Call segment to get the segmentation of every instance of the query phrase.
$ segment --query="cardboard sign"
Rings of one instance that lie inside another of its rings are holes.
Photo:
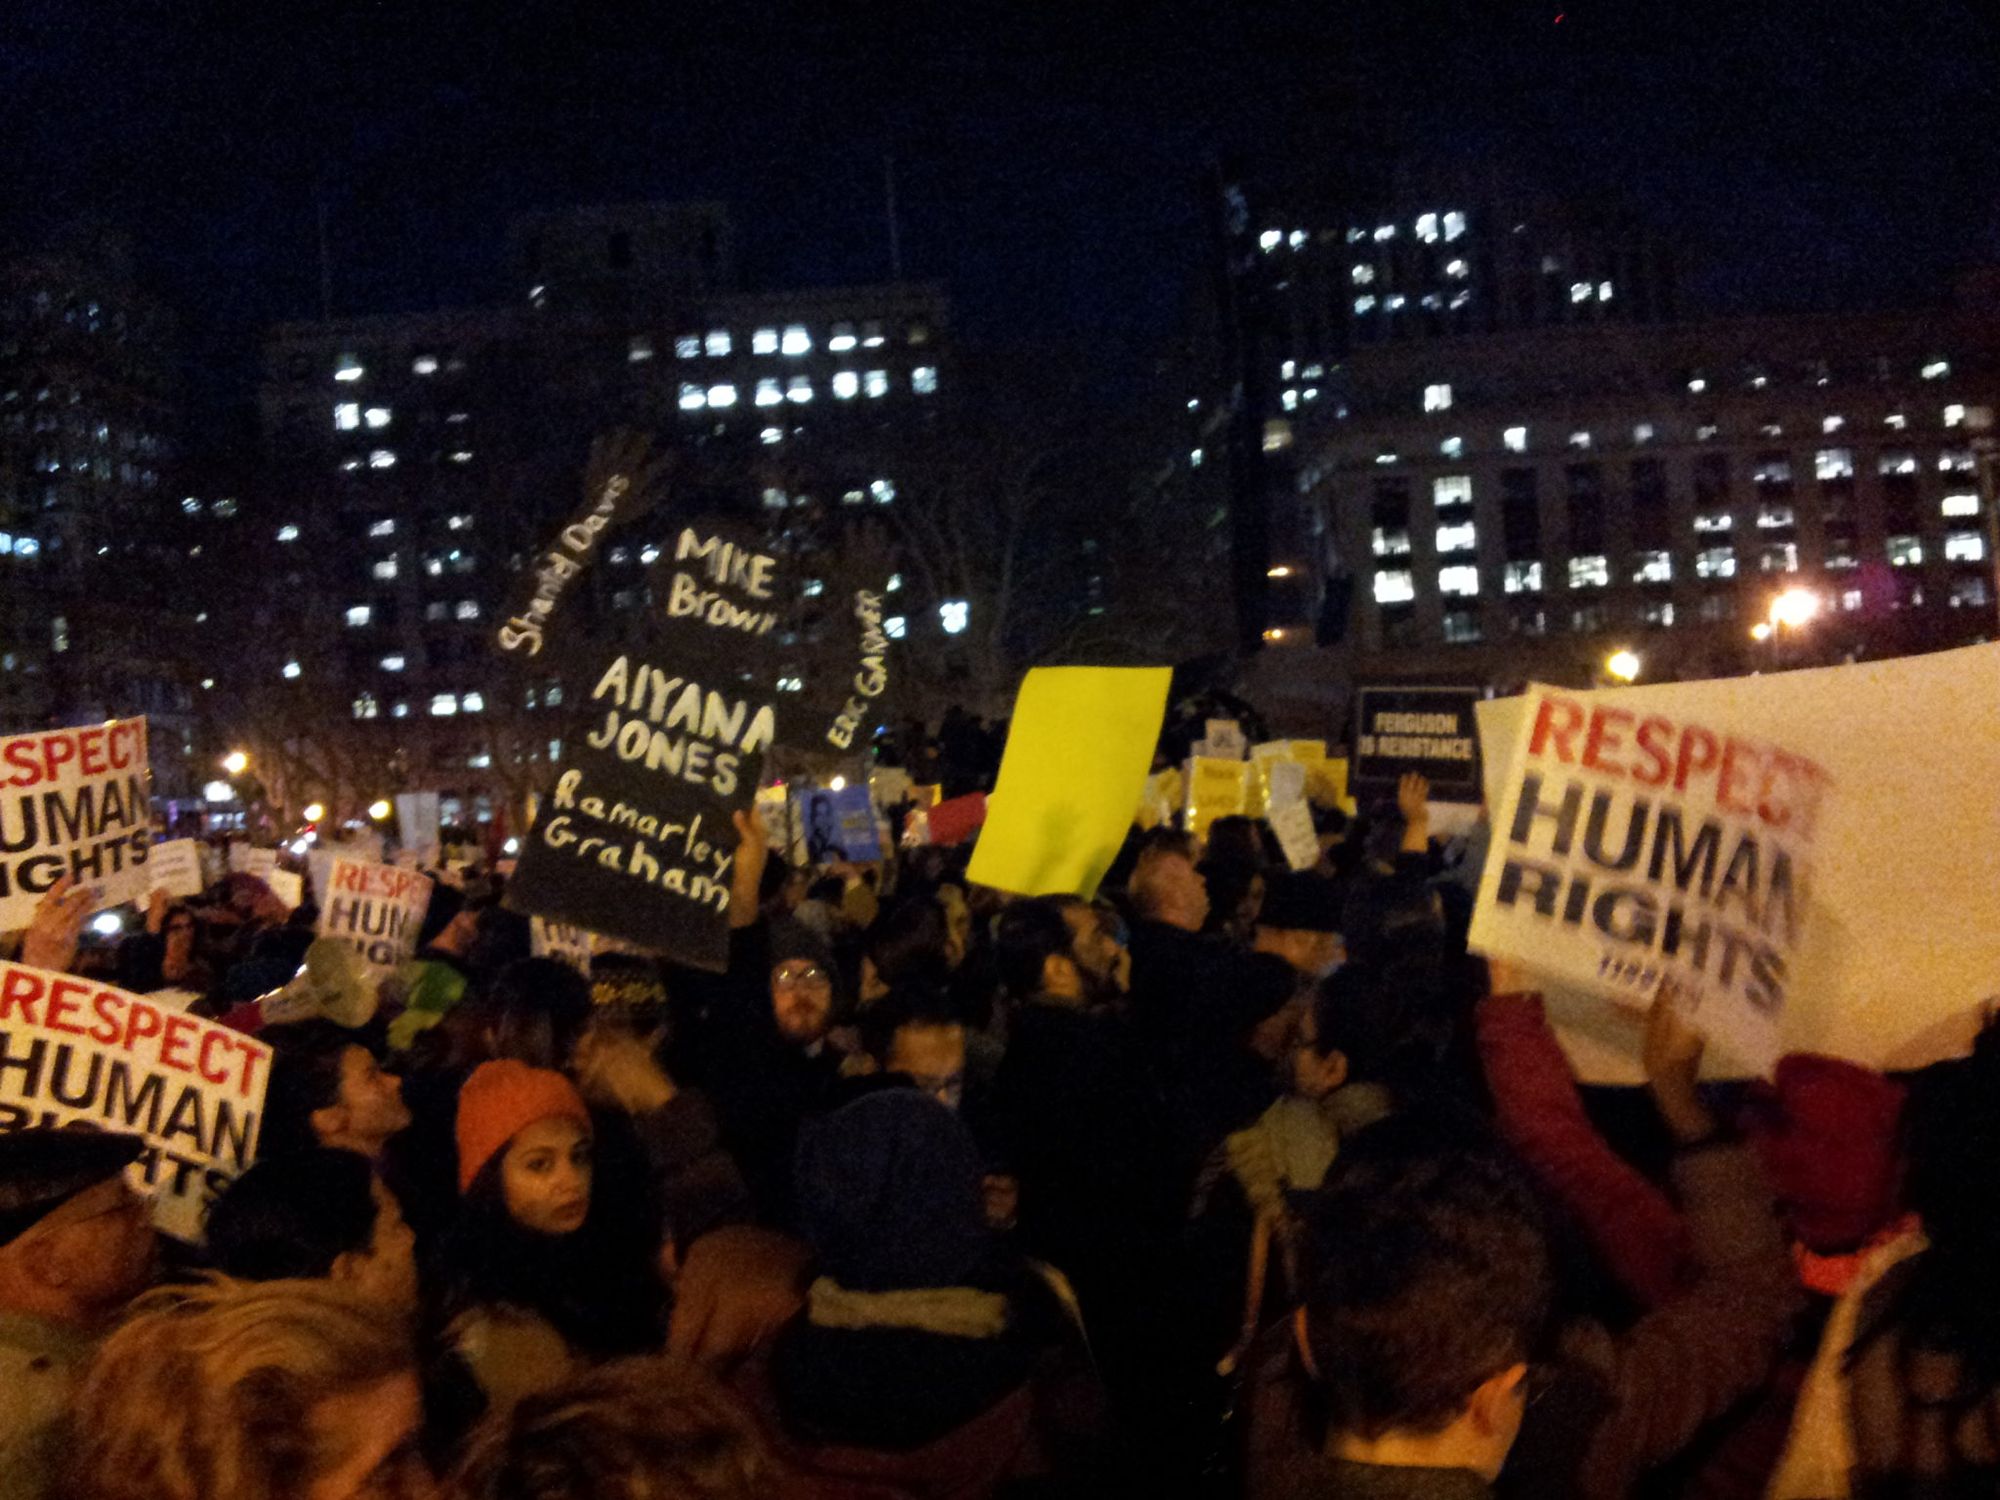
[[[665,620],[652,620],[631,649],[600,648],[587,675],[586,729],[565,741],[565,768],[535,813],[505,898],[509,907],[632,941],[693,967],[722,973],[728,959],[728,916],[737,843],[732,815],[751,805],[776,724],[771,636],[783,604],[777,564],[745,527],[684,526],[651,574],[654,599],[664,600]]]
[[[304,879],[299,873],[274,868],[263,877],[275,896],[290,910],[297,910],[303,899]]]
[[[848,786],[839,790],[815,789],[800,793],[808,859],[816,865],[838,861],[861,862],[877,861],[884,857],[872,799],[866,787]]]
[[[277,868],[278,852],[273,848],[261,848],[239,841],[230,844],[228,850],[228,863],[231,872],[248,874],[269,884],[270,874]]]
[[[222,1025],[92,981],[0,961],[0,1132],[81,1122],[142,1135],[150,1148],[131,1170],[153,1194],[156,1227],[183,1240],[198,1241],[207,1201],[254,1161],[271,1058],[270,1046]]]
[[[1220,759],[1244,759],[1249,753],[1248,741],[1238,721],[1231,719],[1210,719],[1205,721],[1207,756]]]
[[[1433,801],[1478,802],[1483,794],[1475,706],[1485,694],[1479,687],[1362,687],[1356,691],[1356,731],[1351,773],[1353,787],[1372,794],[1392,790],[1403,775],[1415,772],[1429,778]]]
[[[199,845],[192,839],[175,839],[154,845],[149,858],[149,891],[162,891],[176,899],[197,899],[205,888]]]
[[[849,618],[855,644],[853,672],[840,681],[846,693],[823,737],[824,746],[841,750],[851,749],[858,740],[865,745],[878,702],[888,686],[888,638],[882,627],[884,604],[880,593],[867,588],[852,591]]]
[[[592,946],[591,935],[586,929],[569,924],[558,923],[539,916],[530,919],[531,954],[536,957],[553,958],[574,968],[587,977],[591,971]]]
[[[1271,808],[1266,815],[1266,820],[1279,842],[1289,866],[1294,872],[1312,869],[1319,863],[1321,852],[1309,805],[1301,798]]]
[[[367,863],[337,855],[330,873],[327,891],[320,896],[318,936],[339,939],[350,946],[365,967],[380,976],[412,958],[430,899],[432,881],[424,875],[389,865]]]
[[[968,867],[970,881],[1025,895],[1068,894],[1091,898],[1124,841],[1148,773],[1164,717],[1171,670],[1067,667],[1031,669],[1020,688],[986,825]],[[933,837],[936,831],[943,805],[932,811]]]
[[[1991,717],[2000,697],[2000,644],[1922,656],[1721,681],[1670,683],[1568,695],[1591,707],[1606,701],[1646,719],[1703,724],[1753,745],[1774,743],[1822,768],[1831,783],[1813,837],[1813,877],[1798,903],[1808,914],[1787,964],[1777,1037],[1783,1051],[1819,1051],[1877,1068],[1901,1070],[1966,1053],[2000,980],[2000,753]],[[1594,1048],[1577,1024],[1559,1029],[1585,1081],[1629,1082],[1637,1077],[1638,1032],[1581,991],[1567,1016],[1597,1023]],[[1488,751],[1489,804],[1496,809],[1520,771],[1505,751],[1534,727],[1524,697],[1482,704],[1479,716]],[[1488,871],[1507,849],[1508,819],[1495,815]],[[1731,766],[1730,801],[1740,800],[1748,763],[1740,751]],[[1598,758],[1614,765],[1632,760],[1632,731],[1616,752],[1599,747]],[[1717,886],[1734,851],[1725,844],[1718,854]],[[1602,838],[1614,841],[1621,830],[1615,814]],[[1551,1016],[1565,1020],[1565,1007],[1551,994]],[[1757,872],[1762,890],[1772,885],[1768,863]]]
[[[1250,807],[1251,766],[1247,762],[1198,757],[1189,762],[1187,778],[1187,800],[1188,828],[1199,838],[1206,838],[1210,826],[1218,817],[1247,815]]]
[[[95,725],[0,738],[0,933],[26,929],[41,897],[65,874],[98,890],[92,910],[144,900],[149,888],[152,841],[146,719],[134,718]]]

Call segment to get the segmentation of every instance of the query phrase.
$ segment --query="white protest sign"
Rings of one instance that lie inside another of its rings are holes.
[[[269,884],[269,876],[277,867],[278,854],[275,848],[261,848],[237,841],[229,846],[229,867],[232,872],[248,874]]]
[[[274,868],[263,876],[278,900],[291,910],[295,910],[301,905],[303,898],[303,877],[297,873]]]
[[[402,849],[414,851],[419,864],[436,863],[440,848],[441,798],[438,792],[397,793],[395,801],[398,828]]]
[[[428,877],[395,867],[335,857],[326,892],[321,895],[318,928],[319,936],[337,938],[351,946],[364,966],[379,973],[390,970],[414,956],[418,934],[429,903],[432,883]]]
[[[1249,748],[1247,739],[1238,721],[1231,719],[1208,719],[1206,723],[1206,749],[1204,753],[1213,758],[1242,760],[1248,756]]]
[[[591,932],[581,927],[552,921],[535,915],[530,920],[531,952],[533,956],[552,958],[569,965],[586,976],[590,973],[593,948]]]
[[[92,910],[143,900],[148,893],[152,842],[146,719],[134,719],[0,738],[0,933],[25,929],[41,896],[66,874],[97,890]]]
[[[1304,803],[1306,799],[1306,767],[1298,762],[1289,760],[1268,760],[1258,764],[1263,774],[1266,806],[1273,809],[1293,803]]]
[[[1266,820],[1278,839],[1290,868],[1295,871],[1309,870],[1318,864],[1321,852],[1309,805],[1301,798],[1272,807],[1267,811]]]
[[[205,888],[199,845],[193,839],[177,839],[162,842],[154,846],[149,857],[150,891],[163,891],[173,898],[195,898],[200,896]]]
[[[0,1132],[81,1122],[142,1135],[150,1147],[132,1171],[153,1192],[156,1227],[185,1240],[198,1240],[206,1202],[254,1160],[271,1057],[270,1045],[216,1023],[92,981],[0,961]]]
[[[226,866],[221,852],[210,844],[202,843],[197,847],[205,886],[212,885],[221,879],[226,872]]]
[[[2000,696],[2000,646],[1988,645],[1919,657],[1757,677],[1564,695],[1588,709],[1606,703],[1634,715],[1600,729],[1596,760],[1654,776],[1656,763],[1636,738],[1651,720],[1700,727],[1720,737],[1712,753],[1699,738],[1691,744],[1687,783],[1719,792],[1730,739],[1738,741],[1711,865],[1704,820],[1680,817],[1679,844],[1660,819],[1667,806],[1680,807],[1678,741],[1653,728],[1645,740],[1670,756],[1667,780],[1658,787],[1630,778],[1627,798],[1651,794],[1644,848],[1628,872],[1603,872],[1584,849],[1595,798],[1585,797],[1572,848],[1597,885],[1578,924],[1570,925],[1567,889],[1559,897],[1557,929],[1595,931],[1596,897],[1633,881],[1660,885],[1657,942],[1664,947],[1670,909],[1680,906],[1675,947],[1691,958],[1709,913],[1706,970],[1717,972],[1733,950],[1732,990],[1737,990],[1758,944],[1784,959],[1774,1041],[1780,1051],[1818,1051],[1879,1068],[1910,1068],[1967,1050],[1986,999],[2000,988],[2000,743],[1991,721]],[[1535,715],[1525,697],[1478,706],[1494,831],[1480,904],[1487,907],[1509,856],[1520,784],[1538,765],[1545,773],[1542,802],[1560,814],[1563,789],[1545,775],[1603,774],[1560,764],[1552,722],[1540,757],[1514,758],[1533,739]],[[1564,1026],[1564,1039],[1586,1082],[1629,1079],[1636,1031],[1601,1005],[1551,996],[1551,1012]],[[1828,788],[1811,827],[1808,883],[1796,826],[1769,835],[1769,818],[1794,812],[1790,791],[1804,786],[1802,773],[1753,752],[1770,746],[1820,769]],[[1593,843],[1615,863],[1623,853],[1625,818],[1615,799]],[[1554,823],[1531,815],[1531,859],[1551,841]],[[1616,922],[1638,921],[1643,909],[1629,897],[1606,907]],[[1546,950],[1519,954],[1539,973],[1565,975]],[[1773,857],[1782,846],[1791,857],[1787,892],[1777,890]],[[1500,931],[1475,915],[1474,942],[1486,945]],[[1589,721],[1569,745],[1579,761],[1589,745]],[[1757,868],[1738,852],[1745,832],[1755,839]],[[1533,907],[1532,880],[1523,879],[1516,905]],[[1793,942],[1780,947],[1788,917],[1797,924]],[[1743,934],[1753,889],[1758,920]]]

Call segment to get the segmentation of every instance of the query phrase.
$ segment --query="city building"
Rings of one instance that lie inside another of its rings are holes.
[[[1504,682],[1546,672],[1574,682],[1622,646],[1638,654],[1649,676],[1692,676],[1951,645],[1994,636],[1994,511],[1987,455],[2000,388],[2000,318],[1993,317],[1995,277],[1970,279],[1950,307],[1918,312],[1692,320],[1606,319],[1593,282],[1591,318],[1356,346],[1326,380],[1318,414],[1298,423],[1299,491],[1325,544],[1315,564],[1349,585],[1346,645],[1357,673],[1427,669]],[[1772,601],[1793,594],[1774,626]]]
[[[606,618],[644,605],[644,576],[676,515],[729,507],[764,520],[776,544],[807,551],[832,518],[891,507],[898,498],[897,458],[920,450],[950,382],[947,304],[939,288],[912,283],[789,292],[742,291],[733,284],[728,217],[713,204],[590,208],[531,216],[508,233],[508,295],[482,308],[283,325],[268,337],[260,399],[271,481],[259,504],[260,620],[245,660],[277,741],[315,740],[319,755],[295,768],[330,796],[368,799],[385,766],[401,783],[444,791],[447,821],[481,821],[520,801],[558,750],[562,686],[554,676],[527,683],[490,646],[493,625],[525,559],[578,504],[591,439],[618,426],[638,428],[680,459],[662,509],[608,545],[586,597]],[[333,739],[353,747],[334,766]]]

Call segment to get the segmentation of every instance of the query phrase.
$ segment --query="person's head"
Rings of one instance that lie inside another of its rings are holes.
[[[462,891],[439,880],[433,882],[429,901],[418,934],[418,949],[430,948],[461,957],[469,951],[478,932],[478,913]]]
[[[1209,915],[1209,899],[1206,887],[1189,854],[1175,842],[1163,841],[1145,847],[1138,857],[1128,885],[1135,911],[1140,917],[1191,932],[1200,932]]]
[[[809,1047],[823,1040],[832,1023],[835,990],[832,956],[816,936],[794,922],[773,933],[771,953],[770,986],[772,1013],[780,1038],[794,1046]]]
[[[1340,891],[1331,878],[1308,873],[1286,872],[1270,879],[1256,925],[1256,949],[1281,955],[1302,976],[1319,979],[1329,975],[1341,960],[1344,952],[1340,935]]]
[[[180,902],[167,907],[161,929],[161,935],[170,956],[183,958],[193,950],[198,938],[198,921],[191,908]]]
[[[863,951],[860,1000],[866,1006],[894,989],[916,983],[935,985],[947,983],[952,965],[948,955],[949,931],[945,910],[929,897],[900,901],[882,913],[868,931]]]
[[[415,1356],[402,1322],[327,1281],[218,1281],[149,1294],[97,1353],[73,1401],[73,1433],[65,1447],[59,1492],[73,1500],[420,1500],[436,1491],[416,1446],[424,1414]]]
[[[146,1149],[139,1137],[84,1129],[37,1128],[0,1135],[0,1309],[86,1327],[115,1312],[145,1287],[153,1271],[156,1243],[148,1204],[128,1187],[123,1170]]]
[[[862,1046],[883,1072],[901,1074],[948,1107],[957,1109],[962,1099],[966,1051],[966,1029],[956,1009],[938,991],[916,985],[893,991],[860,1014]]]
[[[1117,947],[1102,918],[1089,904],[1072,897],[1042,897],[1012,903],[1003,910],[996,925],[996,951],[1002,983],[1018,999],[1039,995],[1081,1003],[1100,997],[1116,970]]]
[[[484,1063],[472,1073],[461,1090],[456,1121],[460,1192],[497,1195],[509,1218],[522,1229],[550,1237],[580,1230],[589,1214],[593,1179],[592,1126],[588,1110],[573,1084],[563,1074],[504,1059]]]
[[[489,1042],[493,1056],[515,1059],[537,1067],[559,1069],[567,1064],[576,1042],[592,1019],[593,1005],[590,982],[572,966],[555,959],[533,957],[516,960],[498,973],[484,1004],[490,1027]]]
[[[1323,1099],[1345,1083],[1349,1075],[1349,1062],[1331,1026],[1322,1031],[1321,1020],[1322,1005],[1317,1004],[1299,1010],[1287,1053],[1282,1082],[1286,1089],[1295,1096],[1314,1100]]]
[[[869,1093],[804,1127],[795,1164],[801,1227],[823,1274],[850,1291],[879,1292],[963,1285],[983,1267],[991,1247],[984,1214],[981,1161],[967,1129],[955,1114],[917,1089],[891,1088]]]
[[[320,1148],[258,1163],[225,1190],[209,1210],[204,1238],[209,1264],[217,1271],[240,1280],[321,1279],[343,1284],[369,1304],[406,1315],[415,1309],[418,1293],[414,1237],[393,1194],[384,1187],[366,1158],[350,1151]]]
[[[402,1098],[400,1078],[384,1070],[357,1033],[326,1020],[312,1020],[265,1028],[259,1036],[274,1048],[260,1151],[268,1157],[319,1146],[355,1151],[378,1160],[388,1141],[410,1124],[411,1116]]]
[[[1471,1469],[1490,1480],[1497,1476],[1516,1437],[1527,1405],[1529,1365],[1544,1334],[1552,1292],[1548,1247],[1532,1195],[1507,1164],[1477,1151],[1370,1159],[1339,1174],[1316,1208],[1315,1241],[1319,1270],[1300,1317],[1302,1352],[1327,1397],[1329,1452],[1364,1461],[1394,1452],[1401,1462]]]
[[[614,1361],[550,1389],[527,1396],[507,1410],[493,1414],[473,1433],[451,1491],[462,1500],[752,1500],[769,1492],[770,1455],[756,1423],[724,1387],[690,1364],[659,1357]]]

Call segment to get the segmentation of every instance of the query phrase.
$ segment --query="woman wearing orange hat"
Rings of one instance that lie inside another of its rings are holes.
[[[662,1349],[667,1299],[657,1269],[660,1246],[630,1232],[631,1218],[593,1211],[593,1122],[583,1099],[566,1075],[500,1059],[477,1067],[461,1090],[456,1120],[460,1199],[458,1216],[441,1244],[438,1267],[445,1340],[477,1389],[458,1411],[443,1414],[447,1426],[539,1390],[598,1360]]]

